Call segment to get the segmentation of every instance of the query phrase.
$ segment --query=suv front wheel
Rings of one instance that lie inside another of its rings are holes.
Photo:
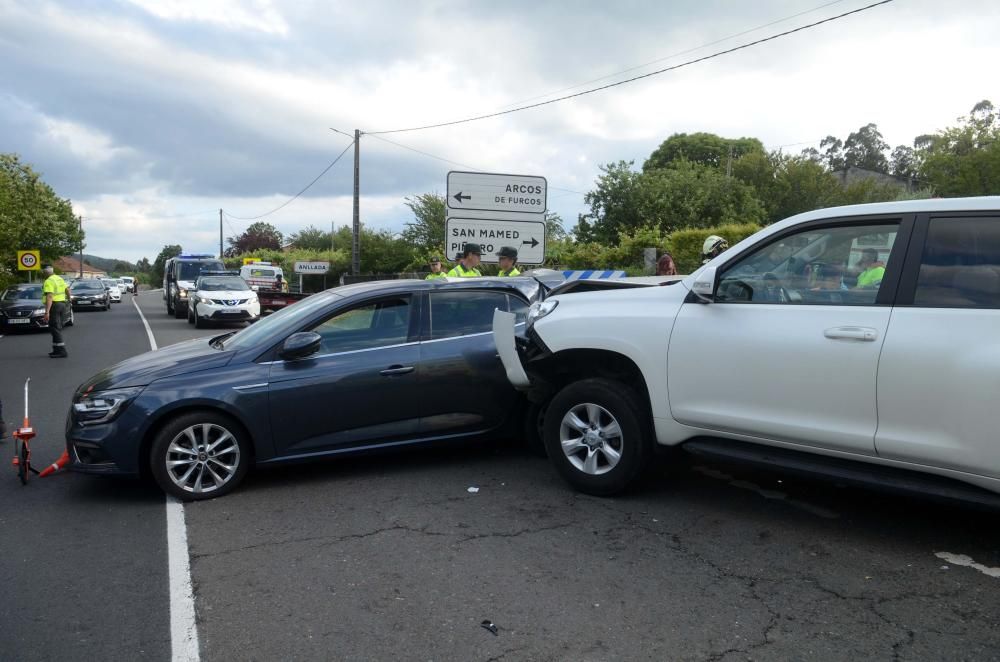
[[[620,382],[599,377],[570,383],[557,393],[547,408],[544,418],[544,442],[549,457],[563,478],[581,492],[598,496],[608,496],[625,490],[639,475],[651,454],[650,437],[640,401],[634,390]]]

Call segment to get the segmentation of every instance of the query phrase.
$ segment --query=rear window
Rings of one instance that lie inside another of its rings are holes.
[[[250,269],[250,277],[274,277],[276,271],[272,269]]]
[[[926,307],[1000,308],[1000,218],[981,218],[937,218],[930,221],[914,297],[914,305]]]

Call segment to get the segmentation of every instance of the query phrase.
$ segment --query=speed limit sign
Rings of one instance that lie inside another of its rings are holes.
[[[17,251],[18,270],[36,271],[40,269],[40,251],[36,250],[25,250],[23,251]]]

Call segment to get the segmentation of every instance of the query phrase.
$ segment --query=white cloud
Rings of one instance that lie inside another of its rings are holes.
[[[206,23],[233,30],[248,30],[284,36],[288,34],[289,28],[283,17],[269,0],[254,0],[248,2],[237,0],[126,0],[160,19],[172,21],[186,21]]]

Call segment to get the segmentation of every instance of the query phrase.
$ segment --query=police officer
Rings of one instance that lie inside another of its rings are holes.
[[[448,277],[481,277],[482,275],[478,267],[480,263],[482,253],[480,245],[475,243],[466,243],[463,249],[463,253],[457,264],[447,274]]]
[[[54,270],[51,264],[45,264],[42,271],[46,276],[43,286],[43,294],[45,306],[45,312],[43,320],[47,323],[52,336],[52,352],[47,355],[51,358],[64,358],[68,357],[62,333],[67,308],[69,304],[67,300],[67,286],[64,280],[59,276],[54,274]]]
[[[704,241],[702,255],[703,259],[702,264],[705,264],[729,248],[728,242],[722,237],[715,235],[711,235]]]
[[[515,265],[517,258],[517,252],[516,248],[508,246],[503,246],[498,252],[500,270],[498,274],[501,277],[510,277],[519,276],[521,272],[517,269]]]
[[[442,269],[442,263],[440,258],[435,256],[430,259],[429,264],[431,271],[432,272],[425,277],[425,280],[433,280],[446,277],[447,275]]]

